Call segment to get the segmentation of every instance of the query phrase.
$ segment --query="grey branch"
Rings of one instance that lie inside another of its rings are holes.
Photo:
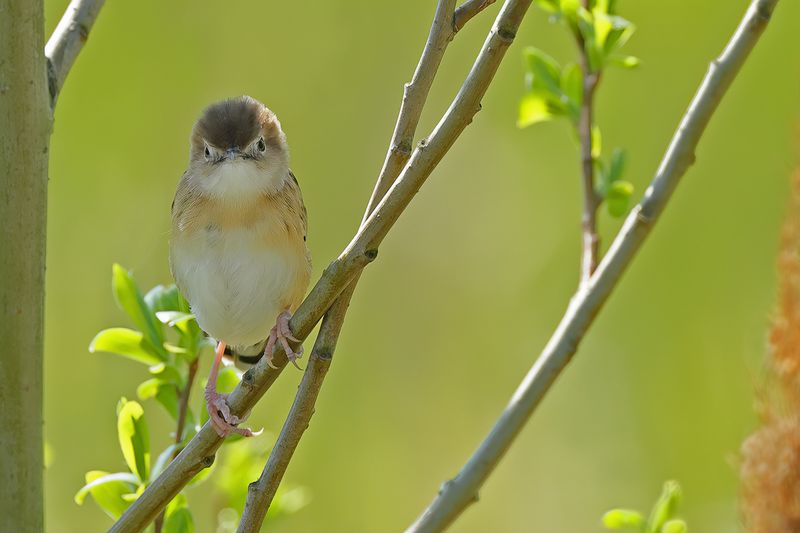
[[[88,38],[91,29],[106,0],[72,0],[45,47],[45,53],[48,63],[48,81],[51,100],[51,107],[54,107],[59,93],[69,72]]]
[[[249,487],[246,505],[239,527],[241,533],[259,530],[291,458],[314,412],[314,405],[336,347],[345,315],[360,275],[357,276],[336,300],[325,316],[310,361],[290,412],[260,478]],[[363,223],[397,177],[408,160],[416,129],[430,89],[444,53],[456,30],[455,25],[448,22],[454,20],[454,0],[439,0],[429,36],[411,82],[406,84],[401,108],[385,161],[364,215]],[[481,2],[481,6],[461,22],[462,25],[491,2]],[[314,353],[321,353],[325,356],[315,360]],[[397,150],[401,146],[408,146],[409,150]],[[469,2],[458,9],[463,9]]]
[[[319,280],[295,313],[290,325],[295,336],[301,340],[306,338],[314,327],[338,297],[368,264],[376,258],[379,245],[427,178],[480,108],[480,102],[508,47],[512,43],[519,25],[530,4],[530,0],[507,0],[461,89],[449,108],[428,139],[420,142],[396,180],[346,248],[325,270]],[[165,506],[199,471],[213,463],[215,453],[222,442],[208,422],[163,472],[132,504],[110,531],[115,532],[138,532],[145,528]],[[272,360],[278,369],[269,368],[264,359],[244,374],[242,381],[228,398],[233,414],[248,412],[272,385],[286,364],[286,355],[279,351]]]
[[[323,382],[331,363],[334,350],[347,310],[347,305],[335,304],[324,318],[292,407],[260,477],[249,486],[246,503],[238,529],[239,533],[259,532],[264,519],[294,452],[314,413],[314,406]]]
[[[463,28],[466,23],[483,10],[495,2],[495,0],[467,0],[457,8],[452,19],[453,20],[452,27],[454,33]]]
[[[364,216],[363,223],[394,182],[411,156],[415,132],[421,116],[424,105],[445,51],[454,34],[452,27],[455,0],[438,1],[430,33],[411,81],[404,86],[404,93],[398,117],[386,157]]]
[[[545,348],[514,394],[493,428],[456,477],[445,483],[432,503],[406,532],[425,533],[443,531],[477,498],[478,491],[508,449],[555,380],[577,350],[578,345],[665,207],[680,180],[694,161],[695,149],[711,117],[766,26],[778,0],[754,0],[723,53],[714,61],[679,125],[653,180],[640,203],[630,213],[607,253],[587,284],[583,285],[574,296],[565,314]]]

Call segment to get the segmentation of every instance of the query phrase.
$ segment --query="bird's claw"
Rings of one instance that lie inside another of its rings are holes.
[[[267,363],[271,368],[276,369],[280,368],[273,363],[273,356],[275,347],[279,342],[286,355],[288,361],[300,370],[304,370],[297,364],[297,360],[301,358],[304,351],[302,346],[295,352],[290,345],[288,341],[297,342],[301,342],[292,333],[289,324],[292,315],[288,311],[284,311],[278,317],[275,326],[271,329],[265,349],[265,355]]]
[[[224,438],[234,433],[247,437],[251,437],[259,435],[263,432],[263,429],[255,432],[248,428],[241,428],[236,426],[245,420],[246,416],[241,418],[231,413],[227,399],[228,395],[214,392],[206,392],[206,403],[212,426],[220,437]]]

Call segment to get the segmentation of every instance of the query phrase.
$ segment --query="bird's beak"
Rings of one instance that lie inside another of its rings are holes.
[[[236,159],[241,153],[239,149],[237,148],[230,148],[225,151],[225,157],[230,161],[232,161]]]

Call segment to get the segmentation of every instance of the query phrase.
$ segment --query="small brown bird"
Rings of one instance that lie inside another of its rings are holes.
[[[253,364],[263,352],[270,364],[276,343],[280,343],[292,363],[303,353],[294,353],[288,341],[296,341],[289,327],[291,315],[302,300],[310,280],[311,260],[306,244],[307,216],[298,182],[288,167],[288,146],[280,124],[274,113],[256,99],[245,96],[213,104],[204,111],[192,129],[189,166],[178,185],[172,208],[172,231],[170,243],[170,266],[176,284],[189,303],[200,327],[219,342],[205,393],[207,406],[214,429],[223,437],[235,432],[247,436],[254,435],[249,429],[236,427],[242,420],[230,412],[226,397],[216,391],[217,374],[223,355],[230,353],[237,359]]]

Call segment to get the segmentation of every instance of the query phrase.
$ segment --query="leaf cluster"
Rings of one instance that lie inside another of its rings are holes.
[[[203,396],[198,394],[196,410],[192,408],[190,394],[201,354],[213,350],[214,342],[200,329],[186,301],[174,285],[158,285],[143,295],[130,272],[115,263],[112,268],[112,291],[119,307],[128,317],[136,328],[114,327],[100,331],[90,343],[88,351],[114,354],[145,365],[148,377],[137,386],[136,393],[140,401],[155,400],[176,424],[176,433],[172,435],[171,442],[151,461],[151,442],[144,409],[141,403],[122,397],[117,405],[117,434],[120,450],[129,471],[121,472],[91,470],[85,474],[85,484],[73,498],[81,506],[89,493],[103,512],[117,520],[129,506],[166,467],[209,418]],[[189,533],[194,531],[193,520],[185,494],[181,493],[166,508],[161,531],[165,533]],[[227,496],[226,501],[244,500],[245,494],[234,491],[232,487],[248,486],[242,479],[243,470],[239,469],[219,478],[217,488]],[[231,392],[241,379],[234,366],[226,366],[220,370],[216,388],[223,393]],[[307,502],[291,495],[284,506],[278,497],[270,517],[299,509]],[[198,473],[188,486],[193,486],[208,478],[215,466]],[[225,440],[226,444],[240,440],[241,436],[235,435]],[[246,456],[253,460],[252,450]]]
[[[675,481],[667,481],[664,485],[661,495],[654,505],[648,518],[637,511],[626,509],[613,509],[604,514],[602,519],[603,525],[610,530],[623,530],[644,533],[687,533],[687,523],[681,519],[674,518],[682,496],[679,484]]]
[[[630,69],[639,65],[639,59],[621,54],[620,49],[629,39],[635,28],[631,22],[616,14],[615,0],[597,0],[590,2],[588,10],[577,0],[538,0],[538,5],[551,14],[550,21],[565,25],[574,36],[586,57],[588,72],[584,72],[577,62],[570,62],[562,65],[555,59],[536,47],[527,47],[523,52],[525,67],[525,92],[519,103],[517,125],[522,128],[560,118],[567,119],[578,139],[582,108],[589,75],[596,81],[606,66],[618,66]],[[624,150],[615,148],[607,162],[603,162],[600,131],[599,126],[592,124],[592,157],[595,170],[595,188],[598,198],[605,201],[609,212],[612,216],[621,217],[627,212],[633,189],[632,183],[622,180],[626,156]]]

